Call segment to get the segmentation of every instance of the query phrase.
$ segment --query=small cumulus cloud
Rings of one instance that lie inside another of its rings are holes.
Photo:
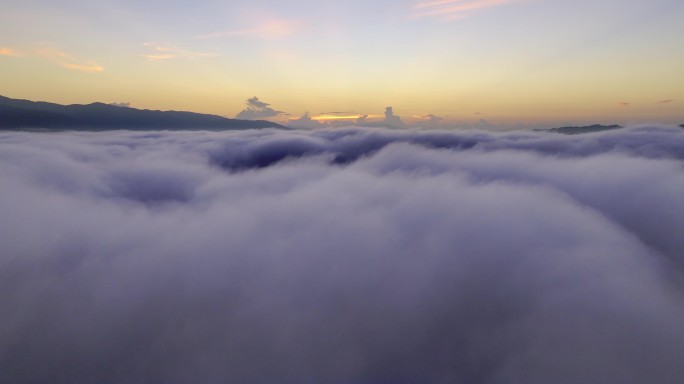
[[[444,118],[433,114],[429,114],[429,115],[423,117],[419,117],[423,122],[422,126],[423,124],[425,127],[432,128],[436,128],[440,126],[444,120]]]
[[[309,112],[307,112],[302,116],[295,119],[289,119],[288,126],[292,128],[307,129],[311,129],[322,128],[326,126],[326,124],[317,120],[316,120],[311,117]]]
[[[247,28],[221,31],[198,36],[196,37],[199,39],[212,39],[238,37],[255,37],[263,39],[279,39],[293,35],[301,29],[301,21],[295,20],[273,18],[258,22],[255,26]]]
[[[190,59],[211,58],[219,56],[217,53],[209,52],[195,52],[182,49],[172,46],[162,45],[151,43],[143,43],[147,47],[152,51],[142,56],[152,61],[159,61],[173,59]]]
[[[393,108],[394,107],[388,106],[385,111],[385,119],[383,120],[383,124],[389,127],[393,127],[397,128],[400,127],[404,127],[405,125],[400,116],[396,115],[395,114]]]
[[[115,102],[113,103],[108,104],[112,106],[127,108],[130,108],[131,104],[130,102]]]
[[[362,127],[374,127],[397,128],[405,128],[406,125],[400,116],[396,115],[392,106],[387,106],[383,115],[375,114],[362,114],[354,115],[352,119],[356,121],[356,125]]]
[[[247,107],[236,115],[237,119],[253,120],[269,118],[287,114],[285,112],[276,110],[270,107],[270,104],[262,101],[256,96],[246,100]]]
[[[396,115],[392,106],[388,106],[385,110],[384,114],[380,115],[362,114],[354,116],[357,125],[361,127],[374,127],[397,128],[405,128],[406,126],[400,116]],[[378,119],[383,118],[380,120]]]
[[[619,101],[618,106],[625,107],[629,107],[631,106],[631,102],[620,102]]]
[[[674,99],[663,99],[665,100],[661,100],[656,103],[658,104],[666,104],[670,103],[674,101]]]
[[[519,0],[437,0],[435,1],[423,1],[416,3],[413,7],[413,17],[428,17],[439,18],[445,20],[458,20],[469,16],[473,13],[480,10],[504,5],[521,1]]]

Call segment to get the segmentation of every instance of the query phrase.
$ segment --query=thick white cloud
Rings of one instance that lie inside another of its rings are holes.
[[[1,133],[0,140],[0,382],[184,383],[188,382],[453,383],[627,383],[683,382],[684,334],[683,251],[684,132],[680,128],[644,127],[588,135],[568,136],[538,133],[499,133],[361,129],[302,131],[261,130],[232,132]]]

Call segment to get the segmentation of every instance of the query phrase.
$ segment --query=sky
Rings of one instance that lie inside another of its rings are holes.
[[[27,0],[4,2],[0,7],[0,95],[62,103],[118,102],[138,108],[186,110],[232,117],[240,115],[314,127],[323,122],[357,123],[400,119],[403,124],[513,127],[550,124],[655,122],[684,124],[684,23],[684,2],[677,0],[463,0],[291,1],[257,0],[247,2],[206,0],[190,1],[75,0],[71,1]]]

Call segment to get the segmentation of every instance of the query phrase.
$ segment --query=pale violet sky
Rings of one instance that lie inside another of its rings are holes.
[[[684,123],[684,3],[680,0],[575,0],[338,1],[191,1],[55,1],[23,0],[0,4],[0,95],[64,103],[129,102],[136,108],[180,109],[234,116],[244,108],[245,100],[254,96],[291,115],[274,116],[276,120],[294,119],[308,111],[316,119],[327,111],[344,111],[350,116],[367,115],[380,118],[388,104],[405,119],[419,121],[431,113],[445,118],[445,122],[470,122],[484,119],[502,125],[522,122],[649,121]]]

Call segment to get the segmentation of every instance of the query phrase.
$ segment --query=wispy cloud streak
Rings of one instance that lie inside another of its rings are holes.
[[[49,44],[41,44],[36,52],[38,56],[45,58],[62,67],[71,70],[92,73],[104,72],[105,68],[94,61],[77,58],[53,45]]]
[[[483,9],[495,7],[521,1],[519,0],[439,0],[435,1],[426,1],[420,2],[414,5],[413,17],[432,17],[441,18],[447,20],[455,20],[464,18],[470,15],[474,12]]]
[[[64,51],[55,44],[49,43],[39,43],[26,48],[19,49],[6,47],[0,47],[0,55],[15,57],[36,57],[48,60],[62,67],[70,70],[91,73],[96,73],[103,72],[105,68],[93,60],[82,59]]]
[[[197,52],[184,50],[173,46],[160,45],[152,43],[144,43],[144,45],[152,50],[152,52],[142,55],[149,60],[157,61],[181,58],[182,59],[196,59],[217,57],[218,53],[206,52]]]

